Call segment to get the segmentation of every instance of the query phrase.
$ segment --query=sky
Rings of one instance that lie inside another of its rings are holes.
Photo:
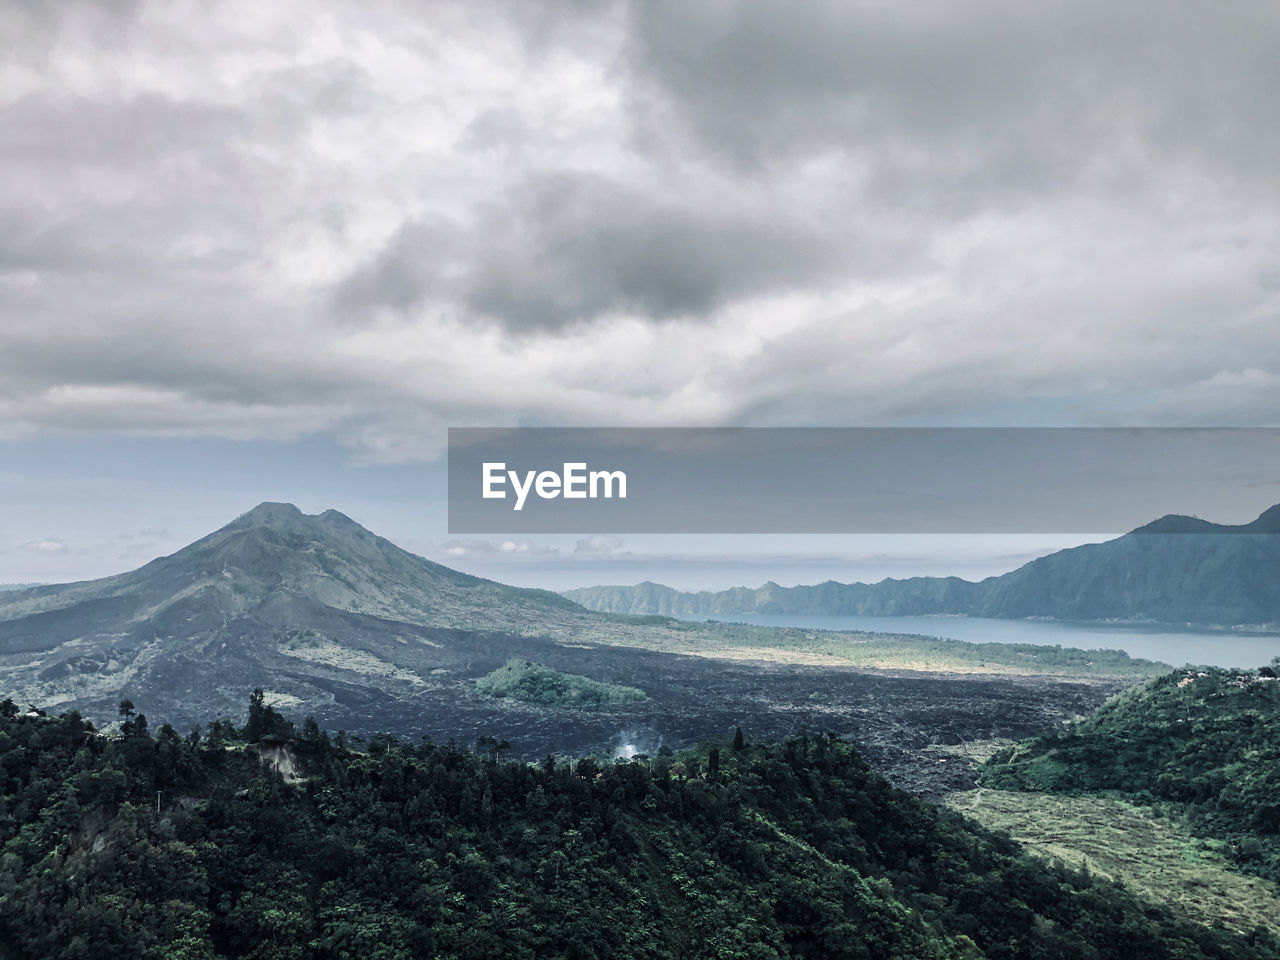
[[[1280,10],[1274,3],[811,3],[541,2],[185,3],[0,0],[0,546],[0,582],[75,579],[125,570],[214,529],[263,499],[290,500],[311,513],[333,506],[414,551],[499,579],[559,586],[665,577],[680,586],[848,579],[914,572],[996,573],[1065,541],[873,541],[866,538],[537,538],[521,540],[451,538],[444,524],[443,449],[447,426],[1277,425],[1280,420],[1280,60]]]

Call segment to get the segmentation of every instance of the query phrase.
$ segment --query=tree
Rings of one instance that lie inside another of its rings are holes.
[[[742,751],[745,747],[745,742],[743,732],[740,726],[735,728],[735,732],[732,744],[732,749],[736,752]]]
[[[304,722],[302,733],[302,739],[307,742],[312,744],[319,743],[321,738],[321,732],[317,722],[314,716],[308,716]]]
[[[255,743],[265,736],[277,736],[290,737],[293,733],[293,725],[271,706],[265,703],[265,691],[260,687],[253,690],[250,699],[248,717],[244,732],[245,741]]]
[[[256,743],[265,732],[264,726],[265,702],[265,694],[263,688],[259,687],[252,691],[249,703],[248,716],[245,728],[245,738],[248,743]]]

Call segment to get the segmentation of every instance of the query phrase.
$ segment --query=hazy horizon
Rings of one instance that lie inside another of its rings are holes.
[[[770,581],[786,587],[835,580],[842,582],[875,582],[887,577],[958,576],[973,580],[1000,574],[1047,553],[1112,536],[1011,534],[999,535],[750,535],[685,536],[671,535],[489,538],[452,537],[435,543],[394,537],[353,515],[353,519],[409,552],[460,571],[514,585],[559,591],[591,586],[628,585],[648,580],[686,591],[718,590],[741,586],[756,588]],[[54,550],[42,565],[5,568],[17,572],[0,576],[0,588],[15,585],[50,585],[96,579],[129,572],[159,557],[168,556],[225,524],[221,523],[178,544],[169,530],[149,531],[150,540],[128,540],[118,560],[133,556],[129,566],[76,568],[76,559]],[[145,550],[157,548],[161,538],[177,543],[172,548],[144,556]],[[340,507],[300,507],[305,514],[314,515]],[[42,577],[21,576],[23,570],[46,571]],[[246,511],[248,507],[225,519],[227,524]],[[747,549],[735,545],[745,540]]]

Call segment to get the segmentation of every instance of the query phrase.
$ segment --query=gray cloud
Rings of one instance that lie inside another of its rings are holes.
[[[739,164],[772,164],[828,148],[881,165],[944,175],[932,199],[942,202],[963,176],[983,190],[1042,185],[1088,174],[1084,167],[1094,158],[1123,162],[1126,149],[1157,149],[1166,163],[1170,151],[1227,169],[1258,165],[1273,157],[1277,138],[1269,89],[1275,78],[1273,43],[1280,21],[1274,6],[1265,3],[1235,4],[1230,9],[1178,7],[1149,3],[1050,2],[1023,9],[981,1],[924,7],[821,2],[792,7],[756,2],[693,5],[673,2],[634,3],[632,61],[639,88],[663,100],[662,118],[679,121],[681,132]]]
[[[557,327],[619,312],[661,320],[677,317],[704,318],[729,301],[766,290],[821,283],[838,263],[836,236],[846,232],[836,223],[803,223],[795,211],[761,207],[737,197],[734,210],[693,202],[664,188],[656,197],[592,174],[558,173],[522,181],[495,201],[483,203],[468,230],[443,223],[413,222],[402,227],[375,259],[341,285],[338,302],[344,313],[384,307],[406,310],[443,296],[461,303],[474,315],[494,318],[516,329]]]
[[[9,0],[5,6],[5,16],[0,19],[0,38],[5,41],[4,48],[16,56],[36,62],[46,62],[52,48],[68,33],[91,37],[103,46],[112,46],[126,39],[144,4],[143,0],[121,0],[115,3],[103,4],[90,0],[69,0],[56,4],[43,3],[39,0]],[[21,41],[20,47],[8,41]]]
[[[1076,421],[1274,422],[1280,344],[1280,187],[1274,177],[1280,134],[1272,104],[1279,15],[1269,3],[1205,9],[1053,2],[1018,8],[978,1],[925,8],[875,4],[439,3],[428,18],[412,3],[280,5],[251,18],[230,4],[183,12],[143,1],[129,5],[15,3],[0,25],[8,57],[0,101],[0,438],[69,430],[276,438],[328,433],[375,461],[434,456],[447,422],[668,424]]]

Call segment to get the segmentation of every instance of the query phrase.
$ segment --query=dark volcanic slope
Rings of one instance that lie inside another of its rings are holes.
[[[654,583],[569,590],[565,595],[591,609],[616,613],[715,616],[750,613],[884,616],[946,614],[1008,618],[1038,617],[1079,621],[1121,621],[1220,626],[1280,624],[1280,505],[1244,526],[1220,525],[1189,517],[1167,516],[1112,541],[1063,550],[1031,562],[1011,572],[976,583],[956,578],[887,579],[876,584],[826,582],[820,585],[785,588],[771,582],[758,589],[738,588],[720,592],[684,593]]]

